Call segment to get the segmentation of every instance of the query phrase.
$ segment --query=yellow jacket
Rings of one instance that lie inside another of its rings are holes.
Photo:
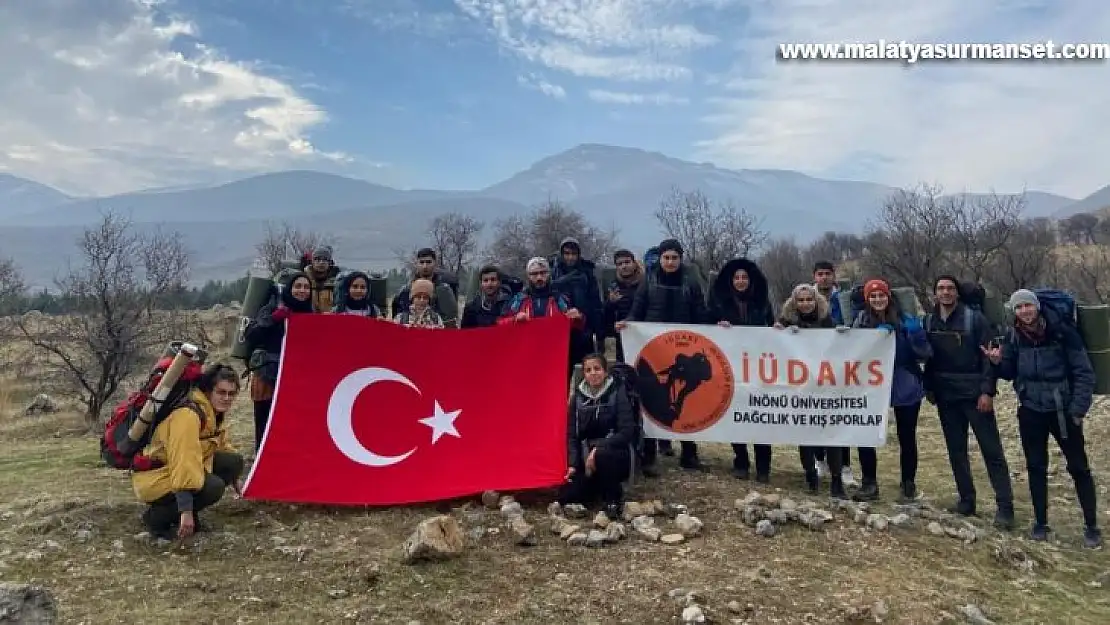
[[[183,490],[196,491],[202,487],[207,473],[211,472],[213,458],[216,451],[234,451],[228,438],[226,423],[217,424],[215,412],[207,397],[199,390],[193,389],[189,398],[204,414],[203,424],[194,408],[187,406],[176,408],[154,431],[150,444],[141,453],[166,465],[152,470],[132,473],[132,486],[137,497],[143,502],[152,502],[168,494]]]

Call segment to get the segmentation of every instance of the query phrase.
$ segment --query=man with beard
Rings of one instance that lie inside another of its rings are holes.
[[[332,247],[323,246],[312,251],[310,262],[302,268],[310,283],[312,295],[312,303],[314,311],[318,313],[330,313],[334,305],[335,290],[340,270],[334,263]]]
[[[603,309],[598,282],[595,275],[595,262],[582,258],[581,245],[577,239],[569,237],[561,241],[559,254],[549,260],[551,271],[551,282],[556,290],[566,295],[571,306],[581,311],[586,319],[587,327],[572,350],[572,360],[577,363],[586,355],[602,349],[604,345]]]
[[[444,278],[446,274],[438,270],[436,252],[430,248],[421,248],[416,255],[413,280],[408,281],[394,297],[391,304],[390,313],[393,317],[407,312],[411,299],[410,290],[412,282],[418,279],[427,279],[435,285],[432,307],[443,321],[445,328],[457,327],[458,315],[458,299],[454,289]]]
[[[588,321],[578,309],[574,308],[567,297],[553,288],[550,278],[550,266],[547,260],[541,257],[534,257],[527,264],[527,286],[520,292],[514,295],[504,308],[503,316],[498,320],[498,324],[523,323],[535,318],[545,317],[562,314],[572,321],[570,347],[572,354],[576,348],[576,341],[580,344]],[[568,358],[567,384],[573,376],[574,365],[579,363],[581,359]]]
[[[960,282],[954,276],[942,275],[934,283],[936,306],[926,317],[924,327],[933,352],[924,369],[924,381],[929,400],[936,405],[959,497],[952,511],[963,516],[976,516],[976,494],[968,454],[968,427],[976,437],[996,499],[995,526],[1008,531],[1015,526],[1012,485],[993,405],[997,381],[994,367],[985,353],[993,344],[990,324],[984,315],[965,305],[960,299]]]
[[[676,239],[667,239],[658,246],[660,256],[658,265],[646,274],[637,290],[627,316],[614,325],[618,332],[626,327],[627,322],[635,321],[665,323],[704,324],[709,321],[704,294],[700,284],[690,268],[683,264],[684,247]],[[680,467],[690,470],[704,471],[705,467],[698,457],[696,442],[681,441]],[[657,440],[644,438],[641,467],[645,476],[652,477],[657,475],[654,469],[658,451]]]
[[[631,307],[636,292],[643,277],[643,272],[631,251],[624,249],[616,251],[613,257],[616,270],[616,278],[608,285],[604,310],[604,319],[605,335],[615,337],[616,359],[624,363],[624,356],[623,347],[619,333],[614,328],[615,322],[626,318]]]
[[[465,304],[461,320],[460,327],[464,329],[495,326],[502,315],[505,307],[511,298],[510,290],[503,286],[499,267],[488,265],[481,268],[479,274],[479,293]]]

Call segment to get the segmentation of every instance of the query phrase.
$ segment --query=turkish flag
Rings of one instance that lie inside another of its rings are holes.
[[[566,470],[568,320],[562,315],[513,325],[464,330],[408,328],[386,321],[350,315],[294,315],[288,321],[271,417],[259,452],[243,491],[248,499],[340,505],[389,505],[437,501],[493,490],[522,490],[562,484]]]

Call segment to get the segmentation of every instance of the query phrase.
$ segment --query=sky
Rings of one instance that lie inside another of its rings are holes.
[[[1080,198],[1110,183],[1104,144],[1110,124],[1110,63],[1089,61],[787,62],[776,59],[778,44],[887,40],[925,43],[1110,41],[1110,3],[1100,0],[927,0],[193,0],[4,0],[0,9],[0,169],[71,193],[103,195],[141,189],[228,180],[263,171],[316,168],[404,188],[478,189],[495,183],[545,157],[585,142],[637,147],[728,168],[791,169],[826,178],[864,180],[898,185],[937,181],[950,190],[1044,190]]]

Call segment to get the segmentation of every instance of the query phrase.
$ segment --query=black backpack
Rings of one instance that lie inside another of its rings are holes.
[[[970,308],[979,312],[984,312],[986,297],[985,287],[977,283],[968,281],[960,284],[958,288],[960,301]]]
[[[637,386],[638,380],[638,375],[634,367],[626,363],[619,362],[611,365],[610,374],[616,383],[623,388],[630,402],[637,425],[637,431],[634,443],[635,449],[640,450],[642,446],[643,432],[642,406]]]

